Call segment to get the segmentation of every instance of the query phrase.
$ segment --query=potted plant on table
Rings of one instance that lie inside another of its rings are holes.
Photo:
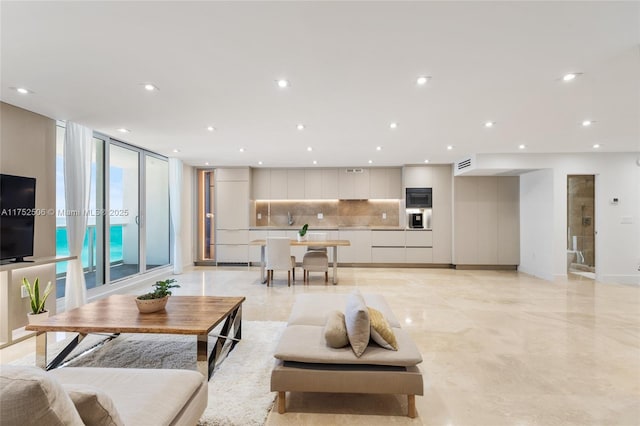
[[[300,241],[305,241],[306,239],[306,235],[308,228],[308,224],[304,224],[302,228],[298,231],[297,240]]]
[[[138,308],[141,313],[152,313],[164,309],[168,301],[169,297],[172,293],[170,289],[173,288],[179,288],[179,285],[175,284],[176,280],[174,279],[167,279],[162,281],[158,281],[153,285],[154,289],[153,291],[139,296],[135,299]]]
[[[36,324],[49,317],[49,311],[45,309],[45,304],[48,297],[53,289],[51,281],[47,285],[42,296],[40,295],[39,278],[34,279],[33,286],[26,277],[23,276],[22,285],[27,291],[30,302],[31,311],[27,315],[29,324]]]

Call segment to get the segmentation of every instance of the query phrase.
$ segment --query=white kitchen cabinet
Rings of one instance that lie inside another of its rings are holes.
[[[338,181],[339,197],[341,199],[368,199],[370,194],[369,169],[352,169],[340,168],[339,171]],[[357,172],[349,172],[346,170],[360,170]]]
[[[249,245],[249,261],[254,264],[259,264],[261,260],[261,247],[258,245]],[[252,241],[262,239],[266,239],[268,235],[268,230],[249,230],[249,242]]]
[[[304,191],[305,195],[305,199],[317,200],[323,198],[322,193],[322,169],[304,169],[304,181],[305,187]]]
[[[254,168],[251,174],[251,182],[252,200],[267,200],[271,198],[270,189],[270,177],[271,173],[270,169]]]
[[[247,244],[249,239],[249,229],[219,229],[216,235],[216,242],[219,244]]]
[[[217,181],[215,190],[216,196],[216,229],[248,229],[249,225],[249,181]]]
[[[433,232],[428,230],[406,230],[405,235],[406,247],[433,247]]]
[[[371,251],[372,263],[406,263],[405,248],[403,247],[372,247]]]
[[[407,247],[405,253],[406,258],[405,259],[407,263],[433,263],[433,249],[426,247]]]
[[[288,175],[286,169],[271,169],[270,182],[270,199],[277,200],[282,200],[288,198]]]
[[[338,177],[339,173],[339,169],[322,169],[322,186],[321,199],[339,199],[339,179]]]
[[[248,239],[250,186],[249,181],[251,177],[248,168],[240,169],[230,168],[232,169],[216,169],[215,201],[216,211],[216,261],[220,263],[247,263],[249,259]]]
[[[248,263],[248,244],[234,245],[227,245],[221,244],[216,246],[216,263]]]
[[[370,194],[369,198],[374,199],[397,199],[402,198],[402,185],[401,178],[402,174],[400,168],[369,168],[370,186]]]
[[[403,170],[404,176],[403,175],[404,184],[404,188],[410,188],[433,187],[432,166],[405,166]]]
[[[405,230],[372,230],[372,247],[378,246],[401,247],[405,247]]]
[[[455,264],[468,265],[519,265],[519,177],[455,177],[454,182],[455,189],[454,196],[455,220],[454,241],[455,251],[453,260]]]
[[[249,181],[250,177],[250,171],[248,167],[243,167],[239,168],[221,168],[215,169],[215,178],[217,182],[228,181]]]
[[[452,189],[453,177],[451,165],[437,165],[433,166],[429,166],[432,173],[432,199],[433,205],[432,212],[431,225],[433,232],[433,263],[440,264],[450,264],[452,261],[452,219],[453,215],[452,202]]]
[[[371,263],[371,230],[340,230],[339,233],[338,239],[350,240],[350,246],[343,246],[338,248],[338,261],[341,263]]]
[[[305,173],[304,169],[287,169],[287,198],[295,200],[301,200],[305,198]]]

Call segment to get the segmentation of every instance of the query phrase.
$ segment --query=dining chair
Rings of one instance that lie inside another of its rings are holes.
[[[274,270],[287,270],[288,276],[288,286],[291,286],[291,273],[293,270],[293,279],[295,283],[295,256],[291,255],[290,239],[286,237],[270,237],[266,239],[266,253],[265,268],[267,272],[267,286],[269,286],[272,279]]]
[[[303,282],[309,282],[309,272],[325,272],[325,283],[328,282],[328,256],[326,247],[320,246],[309,246],[308,251],[304,254],[302,263],[303,271]],[[327,233],[309,233],[308,237],[308,241],[326,241]]]

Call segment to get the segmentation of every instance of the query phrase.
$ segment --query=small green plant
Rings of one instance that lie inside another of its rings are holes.
[[[46,311],[45,307],[45,303],[49,295],[53,289],[51,281],[49,282],[44,291],[44,293],[41,297],[39,286],[39,278],[36,278],[32,286],[27,278],[23,277],[22,286],[26,289],[29,296],[31,309],[33,315],[42,313]]]
[[[170,290],[172,288],[179,288],[180,286],[176,284],[172,284],[177,281],[174,279],[167,279],[162,281],[158,281],[152,286],[156,289],[153,291],[137,297],[141,300],[159,299],[172,294]]]
[[[298,234],[301,236],[299,237],[304,237],[306,235],[308,228],[309,225],[308,224],[304,224],[302,228],[298,231]]]

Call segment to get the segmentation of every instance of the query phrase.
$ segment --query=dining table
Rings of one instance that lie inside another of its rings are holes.
[[[333,271],[333,276],[332,281],[335,286],[338,282],[337,267],[338,262],[337,259],[337,248],[340,246],[349,246],[351,245],[349,240],[331,240],[311,241],[305,240],[301,241],[297,240],[290,240],[292,246],[305,246],[330,248],[332,249]],[[265,262],[266,239],[258,239],[250,242],[250,245],[257,245],[261,246],[261,260],[260,264],[261,278],[261,282],[266,283]]]

